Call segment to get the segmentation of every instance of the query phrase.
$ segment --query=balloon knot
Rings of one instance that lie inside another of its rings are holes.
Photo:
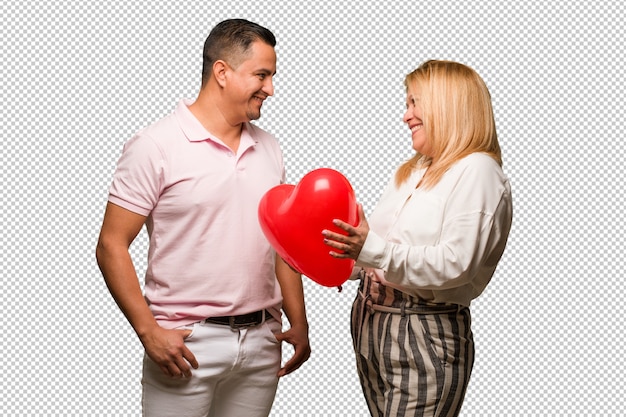
[[[338,287],[337,285],[338,292],[342,292],[342,287],[340,284]]]

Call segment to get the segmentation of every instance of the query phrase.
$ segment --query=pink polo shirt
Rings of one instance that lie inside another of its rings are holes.
[[[257,211],[258,203],[266,191],[284,181],[285,175],[281,149],[273,136],[252,124],[245,124],[236,154],[205,129],[187,108],[193,101],[182,100],[173,113],[139,132],[125,144],[110,189],[109,202],[147,217],[146,225],[149,236],[148,266],[145,277],[145,296],[156,319],[162,327],[172,328],[191,323],[207,317],[243,314],[267,308],[275,318],[280,319],[281,293],[274,271],[274,253],[264,236],[258,222]]]

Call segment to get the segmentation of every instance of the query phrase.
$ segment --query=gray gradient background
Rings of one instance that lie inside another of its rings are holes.
[[[321,0],[316,2],[254,2],[250,1],[180,2],[5,2],[0,7],[2,72],[0,225],[1,299],[0,414],[8,416],[140,416],[141,345],[108,293],[95,263],[94,250],[113,171],[123,144],[136,131],[170,112],[181,97],[194,98],[199,88],[202,44],[211,27],[223,18],[244,17],[267,26],[277,34],[278,70],[275,97],[267,101],[258,124],[276,135],[283,148],[290,183],[297,183],[304,174],[318,167],[332,167],[347,175],[368,215],[397,164],[411,155],[409,132],[400,120],[404,110],[403,76],[429,58],[459,60],[477,69],[491,90],[505,164],[513,189],[515,213],[509,244],[491,285],[473,305],[477,357],[462,416],[610,416],[624,414],[623,358],[624,180],[624,32],[625,6],[618,1],[597,2],[533,1],[521,3],[492,1],[366,2]],[[349,282],[341,293],[305,279],[313,355],[301,370],[281,380],[272,416],[367,416],[358,382],[349,335],[349,309],[357,287]],[[146,235],[143,231],[131,249],[140,275],[145,271]]]

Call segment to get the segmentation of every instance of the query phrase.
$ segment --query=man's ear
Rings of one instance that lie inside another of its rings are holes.
[[[228,67],[226,63],[222,60],[218,60],[214,62],[213,67],[213,74],[217,82],[221,87],[225,87],[226,77],[226,73],[228,69]]]

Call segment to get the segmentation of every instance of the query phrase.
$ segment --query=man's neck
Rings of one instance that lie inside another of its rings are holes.
[[[194,103],[188,107],[191,112],[205,128],[208,131],[222,141],[227,146],[236,153],[239,145],[243,123],[229,123],[223,110],[209,94],[200,94]]]

